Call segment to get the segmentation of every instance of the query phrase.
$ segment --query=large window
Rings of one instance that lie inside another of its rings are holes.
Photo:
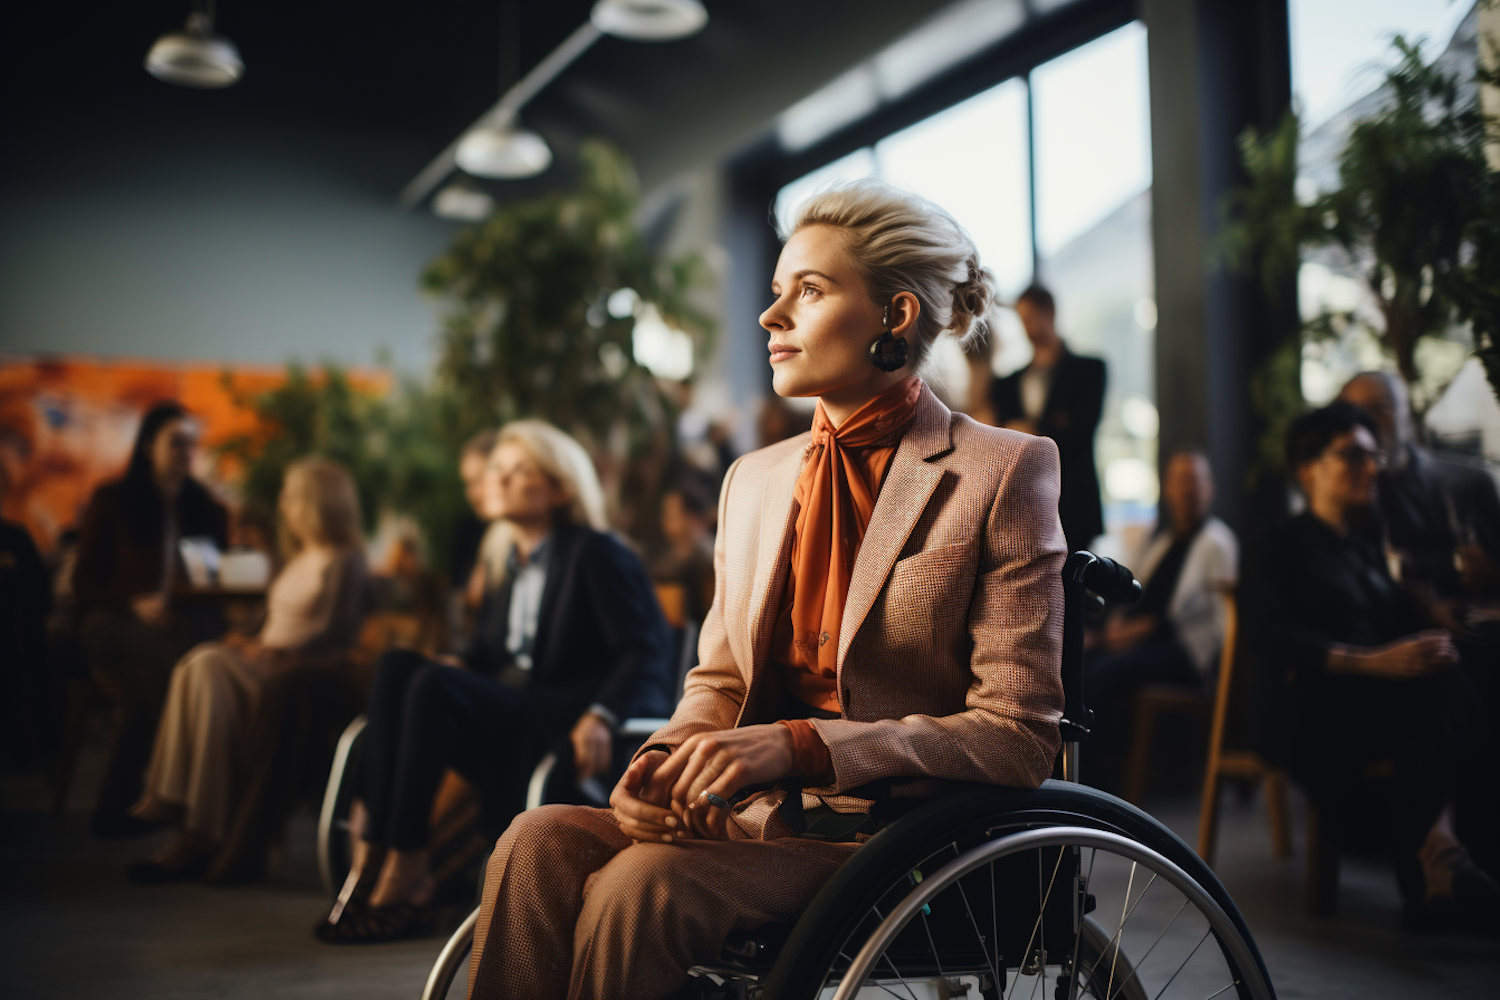
[[[784,227],[805,198],[840,181],[876,176],[925,196],[951,212],[973,235],[983,260],[995,273],[1007,303],[1035,279],[1049,285],[1058,297],[1060,330],[1073,351],[1104,357],[1110,368],[1104,418],[1096,448],[1110,521],[1150,519],[1157,496],[1152,334],[1155,323],[1150,233],[1150,160],[1145,28],[1136,22],[1037,67],[1029,77],[1009,80],[787,185],[777,196],[776,212]],[[1013,314],[1004,309],[992,362],[996,374],[1009,374],[1029,362],[1030,348]],[[937,359],[950,401],[965,399],[969,371],[955,350]]]

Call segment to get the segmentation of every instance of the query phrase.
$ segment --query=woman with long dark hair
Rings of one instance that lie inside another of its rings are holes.
[[[173,666],[192,646],[222,634],[225,621],[215,607],[190,601],[181,593],[184,574],[178,543],[181,538],[207,536],[224,548],[228,541],[228,511],[190,473],[197,432],[189,413],[176,401],[154,404],[143,417],[124,476],[97,489],[84,516],[73,583],[79,612],[81,650],[88,667],[120,709],[121,723],[114,741],[93,818],[93,832],[102,835],[127,835],[153,828],[126,812],[142,793],[142,779]]]

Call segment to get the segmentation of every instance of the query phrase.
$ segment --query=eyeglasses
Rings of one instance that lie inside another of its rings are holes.
[[[1357,469],[1363,466],[1365,462],[1369,461],[1374,463],[1377,469],[1384,470],[1387,464],[1387,458],[1384,452],[1365,448],[1358,445],[1352,445],[1341,449],[1328,451],[1324,454],[1339,458],[1349,469]]]

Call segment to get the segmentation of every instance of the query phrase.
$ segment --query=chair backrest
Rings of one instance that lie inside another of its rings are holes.
[[[1086,703],[1083,662],[1083,633],[1089,613],[1109,603],[1132,603],[1141,597],[1142,587],[1129,569],[1112,560],[1085,550],[1079,550],[1069,555],[1064,565],[1063,576],[1065,606],[1062,675],[1065,697],[1064,714],[1060,726],[1064,743],[1079,743],[1087,738],[1092,722],[1092,713]]]

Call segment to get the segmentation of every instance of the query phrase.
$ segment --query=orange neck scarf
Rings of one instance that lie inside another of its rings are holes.
[[[771,650],[772,657],[784,666],[789,694],[808,704],[830,711],[841,711],[835,677],[840,625],[852,575],[852,569],[885,476],[901,438],[913,418],[924,383],[912,375],[864,405],[835,429],[819,401],[814,415],[811,451],[797,482],[794,496],[799,505],[791,561]]]

